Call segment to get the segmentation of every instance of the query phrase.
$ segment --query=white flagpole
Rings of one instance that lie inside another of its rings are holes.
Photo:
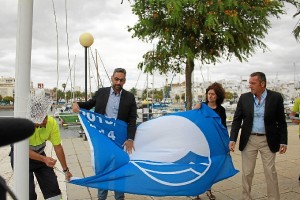
[[[20,117],[25,118],[27,109],[28,99],[30,92],[30,78],[31,60],[32,38],[33,7],[33,0],[18,0],[18,24],[16,38],[16,57],[15,76],[16,82],[15,86],[15,90],[14,117]],[[29,200],[29,140],[27,139],[14,144],[14,190],[16,195],[19,200]]]

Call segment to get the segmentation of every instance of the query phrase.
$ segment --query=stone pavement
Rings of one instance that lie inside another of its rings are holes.
[[[298,126],[294,124],[289,124],[288,128],[289,136],[288,153],[281,155],[277,153],[276,164],[278,174],[280,191],[281,195],[281,200],[296,200],[300,199],[300,184],[298,180],[300,172],[300,142],[298,134]],[[67,159],[67,162],[71,172],[76,177],[83,177],[90,176],[94,174],[91,164],[89,146],[88,142],[79,137],[78,130],[70,128],[68,130],[62,131],[63,145]],[[212,190],[218,200],[237,200],[241,199],[241,173],[239,173],[233,177],[222,181],[213,185]],[[83,187],[71,184],[65,184],[63,174],[56,170],[59,180],[64,200],[82,200],[97,199],[97,189]],[[260,156],[258,156],[252,190],[252,195],[254,200],[267,200],[266,193],[266,185]],[[11,189],[13,185],[13,178],[8,156],[9,148],[7,147],[0,147],[0,164],[1,168],[0,175],[4,177]],[[126,199],[131,200],[169,200],[173,199],[180,200],[185,200],[192,199],[195,197],[157,197],[138,195],[126,194]],[[237,150],[233,153],[231,153],[236,169],[241,170],[241,164],[240,151]],[[114,200],[113,192],[109,192],[108,200]],[[204,194],[200,195],[201,200],[206,200],[209,198]],[[50,147],[47,151],[53,155],[56,155]],[[39,191],[39,199],[43,199],[41,194]],[[61,169],[59,164],[56,166]]]
[[[0,167],[1,165],[0,175],[5,179],[7,184],[10,188],[12,190],[14,189],[13,186],[14,181],[13,172],[11,168],[9,153],[10,151],[10,146],[5,146],[0,148]],[[64,200],[68,199],[67,196],[66,187],[66,183],[62,169],[60,164],[56,164],[57,169],[56,172],[58,179],[59,184],[62,194],[62,196]],[[56,155],[53,148],[51,144],[47,142],[47,147],[46,145],[45,151],[47,155],[52,157],[55,159],[57,159]],[[38,196],[38,200],[40,200],[44,199],[38,184],[36,184],[36,192]],[[13,199],[8,196],[7,200]],[[56,162],[59,163],[59,162],[60,161]]]

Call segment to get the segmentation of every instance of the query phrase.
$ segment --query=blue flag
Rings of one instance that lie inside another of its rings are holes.
[[[128,193],[156,196],[195,196],[201,194],[210,189],[213,184],[217,182],[235,175],[238,171],[234,168],[228,147],[229,142],[229,138],[227,130],[221,123],[220,117],[211,109],[203,103],[200,109],[183,112],[174,113],[147,121],[138,126],[134,142],[135,151],[129,155],[123,150],[122,146],[126,139],[127,124],[123,121],[112,119],[90,111],[85,110],[81,110],[80,119],[90,143],[92,159],[94,166],[95,172],[94,176],[73,180],[70,183],[88,187],[111,190]]]

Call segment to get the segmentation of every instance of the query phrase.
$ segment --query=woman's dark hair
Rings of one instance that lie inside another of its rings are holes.
[[[209,90],[214,90],[217,96],[216,103],[217,105],[221,105],[223,102],[225,98],[225,91],[221,84],[216,82],[215,82],[206,89],[206,103],[208,103],[207,95]]]

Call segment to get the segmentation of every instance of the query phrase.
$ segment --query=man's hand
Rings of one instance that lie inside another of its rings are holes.
[[[132,154],[132,152],[134,149],[133,140],[129,139],[128,140],[127,139],[123,145],[124,147],[125,145],[125,149],[128,154]]]
[[[70,179],[72,176],[71,172],[69,171],[68,170],[65,174],[65,179],[66,181],[70,181]]]
[[[43,160],[44,160],[44,162],[48,167],[52,167],[52,169],[55,165],[57,161],[57,160],[50,157],[46,157],[46,155]]]
[[[230,141],[229,143],[229,147],[230,151],[234,152],[235,148],[235,142],[234,141]]]
[[[280,146],[279,152],[280,154],[284,154],[287,150],[287,146],[282,144]]]
[[[72,111],[76,113],[78,113],[80,109],[79,105],[77,104],[79,103],[74,102],[72,105]]]
[[[296,118],[295,118],[297,113],[293,111],[292,111],[289,116],[292,122],[298,124],[300,123],[300,120]]]

